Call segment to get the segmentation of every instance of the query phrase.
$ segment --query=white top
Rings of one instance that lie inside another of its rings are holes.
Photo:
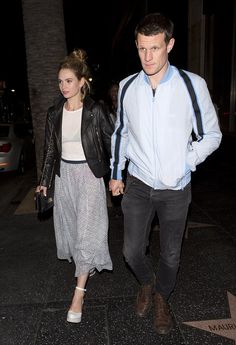
[[[83,146],[82,148],[81,133],[82,108],[74,111],[67,111],[64,106],[63,112],[62,127],[62,158],[66,160],[77,161],[86,160],[84,153]]]

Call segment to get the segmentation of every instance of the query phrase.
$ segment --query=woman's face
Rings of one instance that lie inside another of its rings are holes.
[[[115,84],[111,86],[110,91],[110,96],[112,101],[117,101],[118,92],[119,86]]]
[[[80,96],[80,92],[81,88],[84,84],[84,78],[80,79],[79,81],[77,77],[73,71],[74,70],[68,69],[61,69],[59,72],[58,76],[59,88],[63,96],[67,99],[76,97]]]

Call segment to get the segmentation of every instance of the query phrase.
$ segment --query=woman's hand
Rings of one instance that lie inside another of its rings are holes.
[[[40,186],[40,185],[36,187],[35,193],[42,192],[45,197],[47,194],[47,187],[43,186]]]

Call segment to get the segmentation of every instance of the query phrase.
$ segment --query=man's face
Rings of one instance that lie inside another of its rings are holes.
[[[174,39],[172,37],[167,45],[165,38],[165,33],[161,33],[156,35],[150,36],[146,36],[138,33],[136,44],[138,51],[139,56],[143,69],[147,75],[151,76],[157,74],[162,71],[166,67],[167,68],[168,54],[173,47],[174,43]]]

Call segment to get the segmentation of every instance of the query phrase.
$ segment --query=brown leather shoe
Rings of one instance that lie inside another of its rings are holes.
[[[158,293],[155,293],[154,300],[154,326],[158,334],[164,335],[169,333],[170,331],[173,327],[173,321],[172,317],[170,313],[169,307],[167,303],[163,297]]]
[[[139,291],[137,296],[135,309],[136,313],[139,317],[143,317],[146,316],[150,309],[152,304],[153,292],[154,285],[152,284],[144,284],[146,285],[142,285]]]

